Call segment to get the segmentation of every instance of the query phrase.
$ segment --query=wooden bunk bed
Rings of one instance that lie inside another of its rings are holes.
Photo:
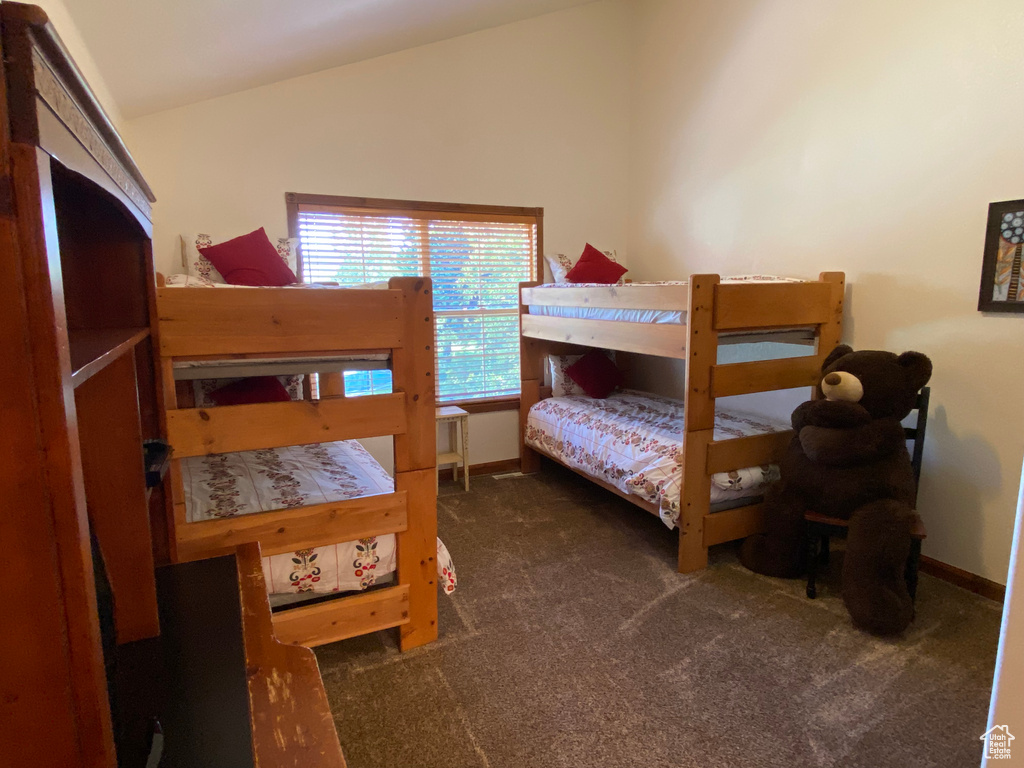
[[[521,373],[521,460],[523,473],[538,472],[542,453],[644,509],[659,515],[657,505],[624,491],[527,444],[526,433],[531,408],[552,393],[543,380],[543,361],[547,355],[577,354],[589,347],[686,360],[683,451],[676,458],[682,469],[678,524],[679,534],[678,571],[686,573],[707,567],[708,547],[745,537],[761,529],[761,503],[711,512],[711,479],[714,474],[775,462],[789,444],[791,430],[720,440],[714,439],[716,398],[815,385],[823,358],[839,343],[842,332],[844,273],[828,272],[809,282],[725,282],[715,274],[694,275],[685,283],[638,283],[625,286],[547,286],[534,282],[520,285]],[[814,355],[719,365],[719,345],[773,341],[816,345]],[[654,310],[680,313],[681,322],[649,323],[587,317],[596,310]],[[575,316],[554,316],[566,308],[584,308]]]
[[[400,649],[407,650],[437,638],[435,438],[434,397],[434,328],[430,279],[393,278],[387,290],[268,288],[220,289],[158,286],[156,293],[157,339],[166,411],[166,432],[172,451],[168,536],[171,559],[180,562],[216,556],[257,541],[264,556],[389,534],[397,536],[397,571],[394,585],[299,605],[274,613],[274,633],[281,642],[313,646],[391,627],[400,627]],[[194,457],[387,435],[394,435],[394,491],[335,502],[194,522],[187,520],[181,461]],[[325,370],[352,355],[389,356],[393,377],[393,393],[348,399],[336,390],[320,399],[200,408],[177,398],[174,364],[222,361],[228,364],[271,362],[280,369],[290,359],[321,362]]]

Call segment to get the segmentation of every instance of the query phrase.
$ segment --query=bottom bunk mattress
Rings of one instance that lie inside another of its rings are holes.
[[[681,455],[684,431],[684,402],[632,390],[621,390],[604,399],[594,399],[584,395],[548,398],[537,403],[530,409],[525,436],[526,444],[616,488],[657,505],[662,521],[672,529],[678,523],[682,467],[676,457]],[[712,475],[711,504],[735,506],[738,500],[759,496],[780,475],[773,464]],[[715,439],[719,440],[789,429],[789,425],[734,411],[718,410],[715,417]]]
[[[186,458],[181,463],[188,523],[339,501],[394,492],[393,479],[357,441],[343,441]],[[265,579],[275,604],[283,599],[365,589],[387,580],[397,566],[395,534],[390,534],[284,553],[262,558]],[[445,593],[453,592],[457,582],[452,560],[443,543],[438,539],[438,576]]]

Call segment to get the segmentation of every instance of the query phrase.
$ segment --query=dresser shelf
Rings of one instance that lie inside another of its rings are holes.
[[[149,328],[140,328],[130,327],[92,330],[70,330],[68,333],[72,372],[72,384],[76,388],[123,355],[134,350],[137,344],[148,337],[150,333]]]

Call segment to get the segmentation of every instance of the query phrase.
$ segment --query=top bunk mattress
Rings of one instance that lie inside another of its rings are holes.
[[[587,396],[554,397],[542,400],[531,408],[526,427],[526,444],[570,466],[657,506],[662,520],[670,529],[676,527],[680,515],[679,496],[683,478],[681,464],[676,460],[683,449],[684,402],[632,390],[621,390],[604,399],[594,399]],[[712,475],[711,500],[712,505],[734,506],[737,501],[758,496],[779,477],[778,468],[771,464]],[[715,440],[789,430],[790,425],[747,413],[718,409],[715,416]]]

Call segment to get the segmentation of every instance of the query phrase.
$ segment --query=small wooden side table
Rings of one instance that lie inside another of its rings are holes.
[[[468,450],[468,412],[456,406],[441,406],[436,409],[436,420],[439,431],[442,425],[447,424],[448,428],[448,452],[437,454],[437,470],[439,479],[440,468],[442,464],[452,463],[453,481],[458,482],[459,462],[463,464],[464,490],[469,491]],[[459,436],[461,431],[461,451]]]

